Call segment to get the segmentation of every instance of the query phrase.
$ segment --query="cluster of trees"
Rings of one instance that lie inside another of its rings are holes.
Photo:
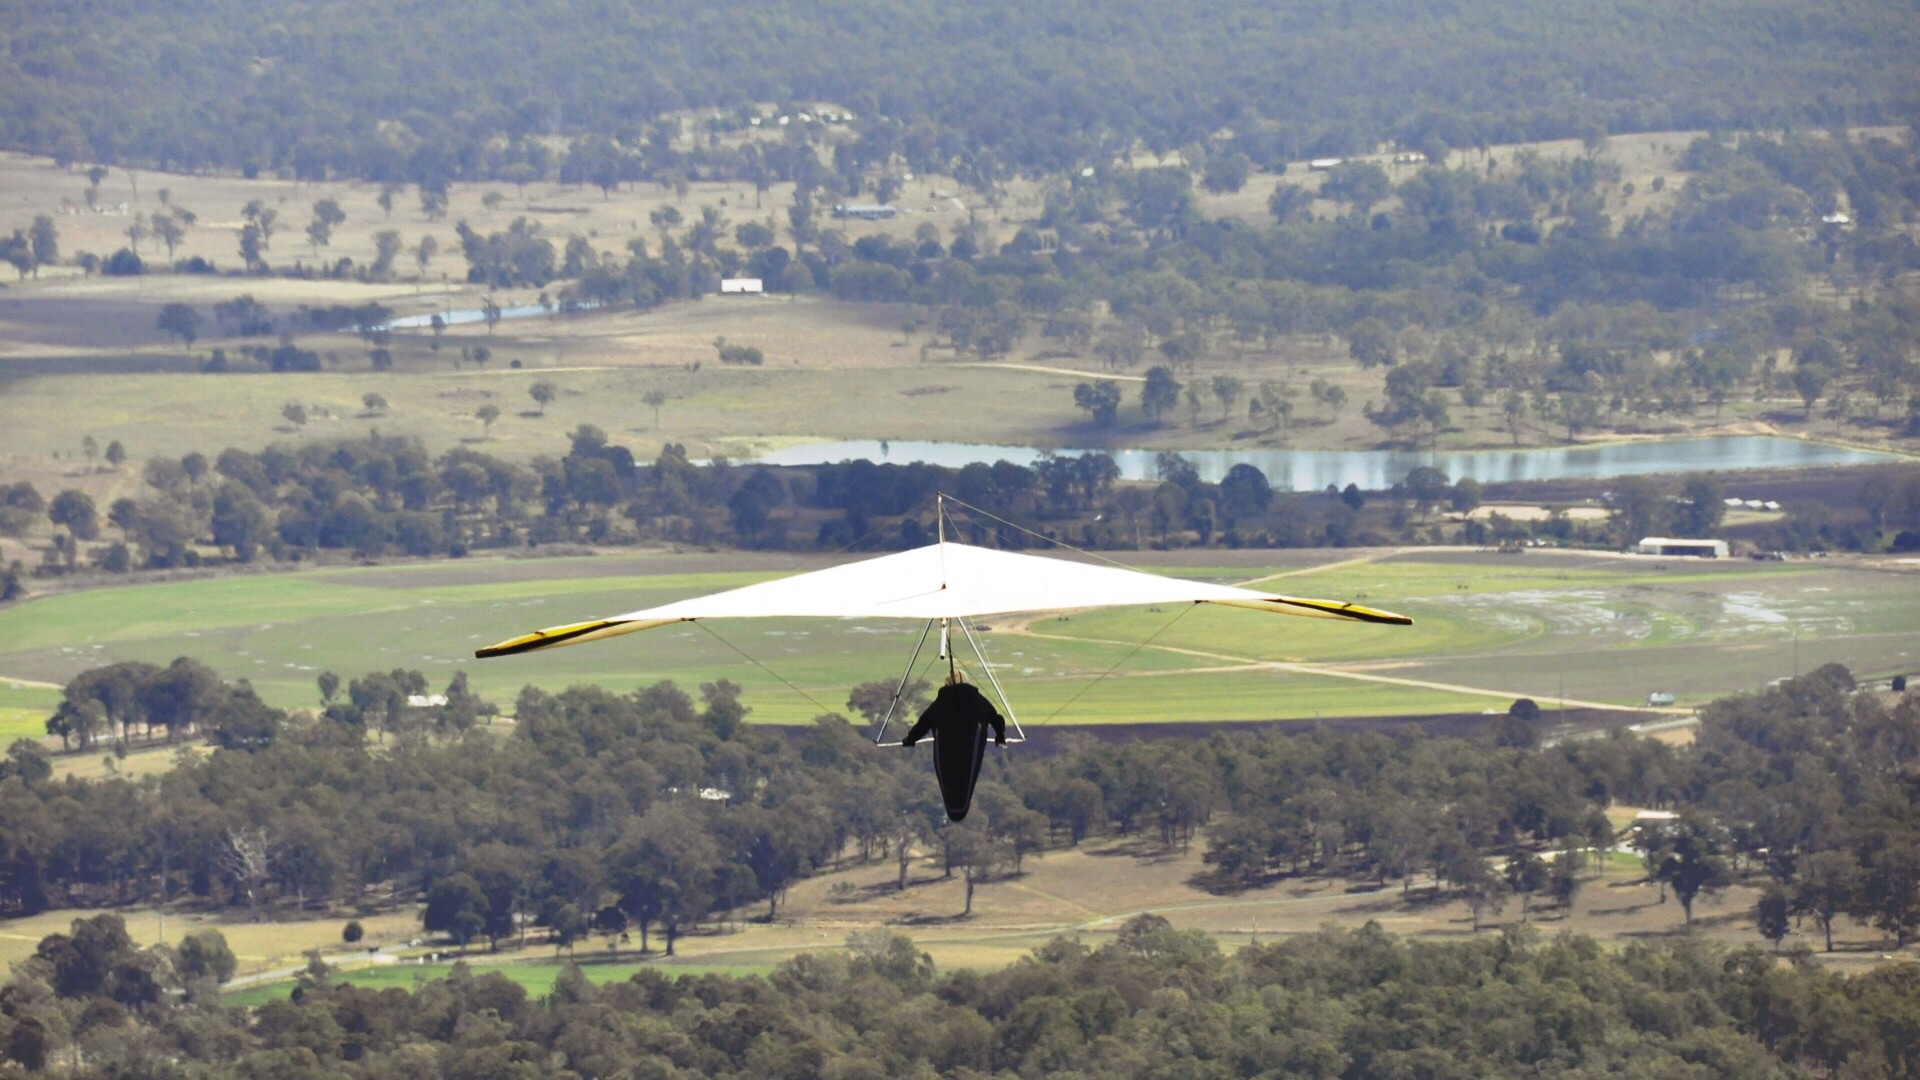
[[[1099,834],[1154,836],[1171,847],[1205,832],[1208,886],[1229,891],[1308,872],[1423,886],[1464,899],[1476,914],[1500,911],[1510,895],[1568,905],[1583,884],[1586,855],[1616,843],[1603,810],[1615,800],[1678,810],[1674,821],[1629,836],[1690,918],[1695,901],[1744,877],[1765,880],[1784,906],[1761,930],[1777,940],[1795,915],[1826,932],[1849,916],[1904,944],[1920,933],[1920,808],[1910,772],[1920,756],[1920,696],[1886,707],[1837,666],[1708,709],[1697,745],[1682,749],[1625,734],[1540,748],[1540,712],[1523,700],[1480,740],[1322,731],[1217,733],[1200,740],[1107,745],[1071,735],[1054,755],[994,755],[965,825],[950,828],[915,754],[879,754],[838,714],[793,731],[752,726],[732,683],[702,685],[700,703],[668,682],[621,694],[595,687],[520,693],[510,736],[475,727],[494,711],[457,676],[438,702],[418,672],[373,673],[347,682],[323,674],[319,718],[298,723],[184,658],[165,669],[123,663],[76,679],[50,728],[71,738],[76,717],[92,715],[97,729],[203,729],[221,749],[150,780],[52,781],[41,750],[17,743],[0,786],[0,905],[10,911],[196,896],[236,905],[372,903],[377,895],[424,899],[426,926],[464,943],[543,929],[563,949],[594,932],[678,935],[759,901],[770,920],[798,878],[841,859],[894,859],[904,889],[915,849],[932,851],[969,886],[1018,872],[1026,857]],[[893,687],[873,682],[851,689],[847,709],[876,720]]]
[[[8,1059],[33,1072],[52,1065],[83,1079],[156,1074],[186,1078],[363,1076],[371,1078],[649,1075],[662,1077],[1103,1076],[1306,1076],[1326,1078],[1549,1074],[1576,1079],[1626,1075],[1755,1077],[1910,1076],[1920,994],[1910,966],[1892,965],[1852,979],[1806,964],[1784,967],[1759,951],[1635,944],[1616,952],[1580,936],[1542,942],[1517,927],[1499,938],[1463,944],[1408,943],[1372,925],[1356,932],[1330,930],[1224,953],[1209,936],[1138,915],[1099,947],[1060,937],[1004,970],[940,972],[908,937],[877,930],[779,965],[767,978],[645,973],[599,987],[571,966],[540,1001],[506,976],[457,966],[450,977],[410,991],[365,989],[315,963],[292,998],[245,1011],[221,1005],[212,989],[226,947],[209,932],[174,949],[136,950],[116,915],[100,915],[48,940],[0,992],[0,1042]]]
[[[1453,888],[1475,909],[1497,909],[1509,894],[1545,893],[1565,905],[1579,889],[1581,851],[1610,847],[1613,838],[1601,811],[1611,801],[1679,810],[1673,822],[1637,828],[1629,838],[1642,853],[1650,875],[1672,889],[1690,921],[1696,897],[1720,891],[1744,874],[1764,874],[1776,917],[1762,920],[1761,931],[1776,942],[1790,933],[1789,915],[1810,919],[1831,947],[1831,926],[1842,915],[1873,925],[1901,944],[1920,934],[1920,796],[1912,777],[1920,753],[1920,701],[1910,696],[1891,709],[1860,693],[1846,669],[1832,665],[1767,692],[1721,700],[1704,711],[1698,743],[1679,753],[1652,741],[1624,737],[1575,742],[1506,759],[1470,744],[1420,743],[1357,761],[1351,743],[1287,739],[1255,767],[1234,769],[1249,779],[1225,791],[1229,820],[1209,832],[1207,859],[1224,881],[1249,883],[1320,867],[1397,877],[1409,883],[1415,870],[1431,875],[1435,888]],[[1525,748],[1535,734],[1524,701],[1496,731],[1500,742]],[[1511,853],[1499,875],[1484,857],[1490,850]],[[1531,852],[1550,846],[1559,850],[1550,864],[1533,862]]]
[[[157,778],[54,781],[18,747],[0,774],[0,876],[9,908],[198,896],[251,905],[422,898],[427,926],[462,942],[544,929],[560,949],[596,932],[677,935],[758,899],[772,916],[791,882],[836,858],[898,858],[904,883],[915,846],[972,877],[1017,873],[1021,858],[1101,832],[1154,832],[1174,844],[1208,821],[1208,860],[1223,886],[1308,870],[1406,880],[1425,875],[1490,911],[1509,893],[1562,895],[1581,884],[1565,860],[1610,839],[1600,808],[1614,798],[1678,808],[1678,819],[1635,840],[1685,908],[1742,874],[1780,881],[1761,904],[1761,931],[1777,939],[1796,915],[1822,929],[1849,914],[1904,942],[1919,930],[1920,814],[1911,770],[1920,756],[1920,697],[1887,708],[1832,666],[1769,691],[1713,704],[1692,748],[1624,736],[1539,748],[1536,712],[1520,702],[1483,742],[1405,735],[1251,732],[1150,745],[1071,742],[1051,757],[996,755],[967,824],[947,827],[914,755],[878,755],[838,716],[790,733],[754,728],[730,685],[703,686],[701,704],[665,682],[624,695],[589,687],[521,694],[511,736],[465,730],[436,706],[394,712],[391,696],[423,685],[411,672],[323,682],[324,718],[182,761]],[[1100,949],[1060,940],[1002,972],[938,975],[908,941],[881,932],[856,936],[847,952],[795,959],[766,981],[650,974],[598,990],[571,971],[537,1010],[511,981],[464,972],[412,992],[352,990],[316,962],[292,1001],[265,1006],[244,1022],[211,992],[233,963],[217,934],[149,952],[133,948],[118,917],[104,914],[47,939],[0,993],[0,1053],[33,1070],[61,1054],[75,1073],[164,1058],[185,1076],[321,1075],[346,1065],[369,1076],[574,1070],[585,1076],[649,1061],[665,1075],[896,1074],[918,1068],[1046,1072],[1097,1061],[1103,1073],[1148,1075],[1163,1061],[1230,1076],[1277,1068],[1333,1076],[1551,1068],[1567,1076],[1694,1068],[1722,1075],[1903,1075],[1918,996],[1905,966],[1851,979],[1687,941],[1610,951],[1572,935],[1541,946],[1521,926],[1472,944],[1408,945],[1371,927],[1258,945],[1226,958],[1208,937],[1141,916]],[[875,708],[889,692],[879,684],[855,688],[849,706]],[[390,725],[390,745],[374,753],[364,725]]]
[[[1368,149],[1388,139],[1423,148],[1578,136],[1590,132],[1886,122],[1907,90],[1897,75],[1916,38],[1900,14],[1866,2],[1815,11],[1789,0],[1719,0],[1670,19],[1650,38],[1640,11],[1622,11],[1569,24],[1545,6],[1510,0],[1465,13],[1425,0],[1386,0],[1341,15],[1225,0],[1176,19],[1145,7],[1113,12],[1077,6],[1049,14],[1001,1],[943,15],[870,5],[853,13],[808,1],[746,26],[721,14],[647,5],[612,16],[576,2],[540,18],[518,11],[483,11],[454,47],[427,47],[413,31],[456,10],[440,2],[404,12],[359,12],[323,44],[302,38],[285,9],[222,1],[183,21],[161,4],[125,3],[107,23],[67,11],[12,27],[11,62],[0,71],[0,144],[73,162],[99,161],[194,171],[214,168],[307,179],[343,176],[437,186],[486,178],[522,184],[556,175],[599,185],[783,169],[782,139],[756,155],[681,137],[665,113],[699,109],[703,136],[741,130],[753,102],[773,101],[795,118],[814,100],[851,108],[856,138],[833,156],[985,178],[1102,165],[1142,142],[1154,152],[1206,146],[1213,182],[1229,186],[1251,166]],[[821,125],[797,122],[769,132],[799,140]],[[167,51],[185,47],[205,63],[175,64]],[[576,138],[564,157],[547,148],[556,134]]]

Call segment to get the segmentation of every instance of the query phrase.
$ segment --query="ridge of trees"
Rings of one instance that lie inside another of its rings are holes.
[[[833,7],[807,0],[741,20],[720,12],[641,4],[615,13],[572,3],[535,15],[513,9],[458,10],[468,28],[459,41],[426,44],[417,31],[455,11],[435,0],[329,18],[326,36],[309,32],[318,9],[292,0],[258,6],[222,0],[183,14],[162,4],[120,0],[106,17],[66,9],[12,13],[0,26],[11,43],[0,74],[0,144],[72,161],[421,183],[433,187],[480,178],[522,183],[559,171],[579,183],[784,172],[780,141],[761,153],[677,141],[665,114],[699,109],[702,137],[746,128],[747,102],[775,100],[791,116],[822,100],[852,110],[858,137],[843,153],[862,162],[900,156],[913,171],[995,177],[1105,163],[1140,142],[1157,153],[1226,136],[1211,174],[1219,185],[1250,165],[1353,152],[1387,140],[1461,147],[1616,131],[1882,122],[1912,89],[1897,77],[1920,41],[1898,9],[1862,0],[1814,9],[1786,0],[1718,0],[1679,12],[1627,7],[1569,21],[1555,4],[1508,0],[1464,10],[1419,0],[1380,0],[1340,12],[1219,0],[1171,16],[1145,5],[1067,4],[1046,10],[995,2],[953,12],[885,2]],[[563,164],[544,145],[556,135],[581,140]],[[814,125],[794,123],[782,133],[801,141]]]

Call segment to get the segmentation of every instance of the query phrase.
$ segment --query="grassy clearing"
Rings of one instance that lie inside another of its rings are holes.
[[[419,917],[411,911],[278,922],[249,923],[244,908],[211,914],[168,911],[164,918],[152,908],[60,910],[0,922],[0,968],[31,957],[39,941],[49,934],[68,932],[74,920],[108,913],[121,915],[134,942],[143,948],[163,941],[177,945],[186,935],[208,927],[220,930],[235,953],[241,975],[300,963],[307,952],[314,949],[331,951],[342,947],[342,931],[349,918],[358,918],[366,932],[365,946],[384,946],[411,939],[420,933]]]
[[[722,964],[684,964],[672,961],[613,963],[596,962],[585,956],[580,958],[580,968],[590,983],[599,984],[623,981],[644,970],[655,970],[669,977],[715,973],[734,976],[768,975],[774,965],[762,963]],[[450,964],[401,965],[340,969],[334,977],[335,982],[372,990],[393,989],[413,990],[420,985],[448,977],[454,969]],[[567,965],[561,962],[539,963],[486,963],[483,958],[469,967],[476,974],[500,974],[538,998],[550,993],[556,980]],[[288,997],[296,983],[285,981],[223,993],[223,1004],[240,1007],[254,1007]]]
[[[1841,563],[1691,565],[1662,571],[1646,561],[1567,557],[1413,555],[1357,564],[1344,561],[1268,583],[1287,592],[1363,601],[1414,615],[1410,629],[1285,618],[1224,609],[1116,609],[1033,620],[1004,620],[983,637],[1024,721],[1072,724],[1482,711],[1498,701],[1446,691],[1250,667],[1259,660],[1329,664],[1389,677],[1554,698],[1564,677],[1568,697],[1633,705],[1658,688],[1694,702],[1791,674],[1796,627],[1803,671],[1829,659],[1848,659],[1863,675],[1902,669],[1920,627],[1920,611],[1881,572]],[[491,561],[268,574],[129,586],[44,597],[0,613],[0,673],[56,681],[100,663],[196,656],[230,677],[247,677],[268,700],[287,707],[315,705],[314,678],[323,669],[346,676],[396,667],[419,668],[437,687],[465,668],[481,692],[506,705],[525,683],[551,688],[593,682],[619,691],[669,677],[688,688],[723,677],[745,685],[756,721],[799,722],[843,707],[848,686],[897,676],[921,628],[904,623],[773,620],[664,627],[633,638],[484,663],[472,660],[472,649],[530,629],[645,607],[820,564],[811,558],[634,556],[593,559]],[[1176,570],[1217,581],[1257,579],[1270,571],[1244,566]],[[51,707],[51,691],[35,691],[0,706],[26,710]]]
[[[0,680],[0,746],[19,738],[40,738],[45,736],[45,721],[59,703],[60,691],[41,687],[26,687]]]

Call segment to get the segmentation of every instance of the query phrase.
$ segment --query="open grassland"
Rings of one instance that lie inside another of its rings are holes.
[[[290,441],[360,438],[374,432],[416,436],[437,453],[460,444],[513,461],[566,453],[568,434],[581,424],[595,425],[648,461],[667,440],[685,443],[693,455],[746,457],[806,439],[910,438],[1057,446],[1076,417],[1070,400],[1074,378],[1026,370],[936,363],[866,370],[795,362],[755,370],[705,365],[699,370],[614,341],[595,348],[631,350],[623,363],[594,363],[591,357],[566,357],[558,367],[411,368],[378,374],[362,371],[269,375],[134,373],[114,377],[39,375],[10,380],[0,398],[0,456],[14,455],[22,466],[54,451],[73,456],[83,436],[122,441],[136,460]],[[559,396],[542,412],[528,395],[532,384],[552,382]],[[823,301],[780,305],[806,320],[830,316]],[[301,404],[311,419],[296,431],[280,415],[290,401]],[[669,395],[657,418],[642,397],[655,389]],[[475,415],[486,404],[499,410],[501,418],[487,426]],[[381,394],[388,406],[370,412],[362,403],[368,393]],[[615,314],[589,317],[595,321],[642,318]],[[786,333],[774,328],[761,341]]]
[[[1502,709],[1515,695],[1632,707],[1656,689],[1677,694],[1685,707],[1837,659],[1865,677],[1912,670],[1920,643],[1920,605],[1912,602],[1914,575],[1852,561],[1707,563],[1538,553],[1518,556],[1416,550],[1402,553],[1314,552],[1324,568],[1298,566],[1299,553],[1277,553],[1285,570],[1248,564],[1254,554],[1240,553],[1230,568],[1191,565],[1205,553],[1137,557],[1146,566],[1223,581],[1262,580],[1275,591],[1361,602],[1413,615],[1414,627],[1395,628],[1190,606],[989,619],[981,637],[1022,721],[1030,725],[1409,715]],[[911,623],[781,620],[683,624],[617,640],[486,662],[473,660],[473,649],[532,629],[633,610],[821,565],[819,558],[651,554],[586,558],[498,560],[254,574],[114,587],[38,598],[0,612],[0,675],[57,682],[102,663],[194,656],[286,707],[316,705],[315,676],[417,667],[437,689],[463,668],[481,693],[509,707],[519,687],[595,684],[622,691],[668,678],[690,689],[722,677],[744,685],[755,721],[797,723],[844,706],[851,685],[898,677],[922,629]],[[50,690],[2,701],[27,725],[53,703]],[[931,647],[918,670],[937,679]]]

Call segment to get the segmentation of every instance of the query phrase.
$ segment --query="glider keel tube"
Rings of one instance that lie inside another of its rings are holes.
[[[690,622],[692,618],[644,619],[609,618],[542,629],[476,650],[475,657],[482,659],[509,656],[572,644],[603,639],[680,622]]]

